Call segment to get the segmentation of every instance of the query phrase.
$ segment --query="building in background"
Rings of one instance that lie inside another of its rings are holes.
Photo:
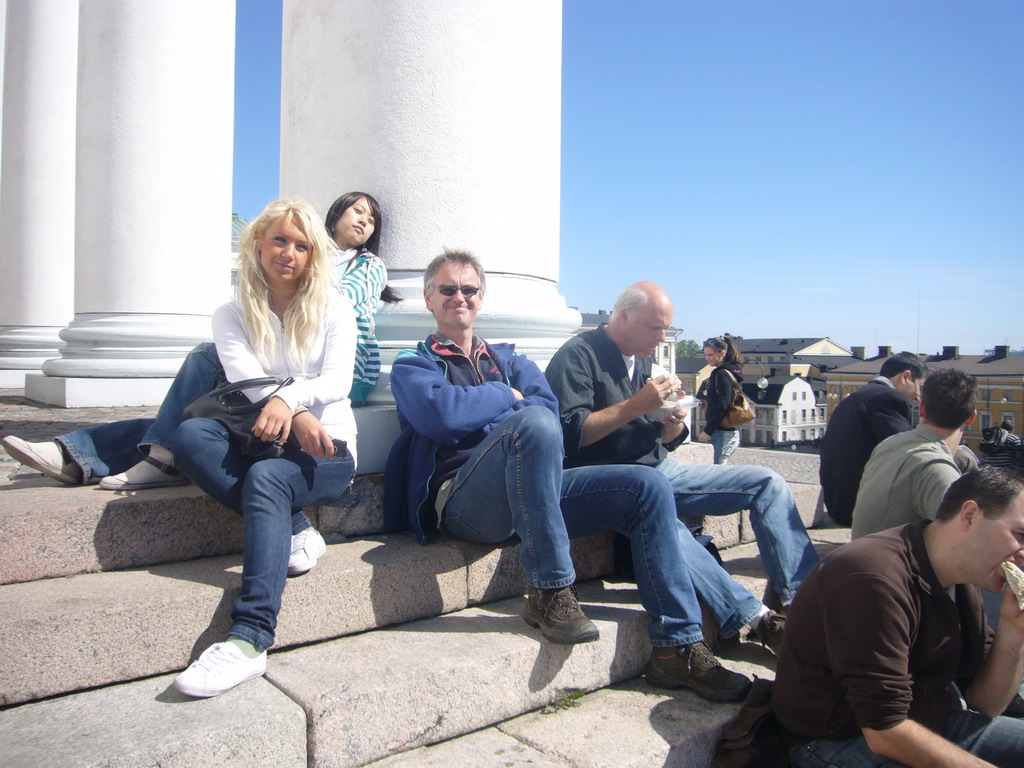
[[[736,339],[741,351],[749,362],[771,363],[783,362],[795,357],[829,357],[848,358],[854,355],[852,350],[841,345],[827,337],[799,338],[771,338],[749,339],[738,337]]]
[[[994,346],[993,355],[960,355],[958,346],[944,346],[941,353],[922,357],[930,369],[958,368],[974,378],[978,387],[978,404],[979,418],[965,431],[964,439],[967,445],[977,453],[982,430],[1006,420],[1011,421],[1018,433],[1024,423],[1024,356],[1010,354],[1009,346]],[[882,364],[892,353],[891,346],[878,347],[878,355],[868,360],[862,360],[826,373],[828,416],[840,401],[878,375]]]
[[[756,419],[741,428],[741,440],[744,445],[773,447],[780,444],[815,443],[823,435],[828,416],[825,373],[858,361],[854,351],[826,337],[800,338],[770,338],[748,339],[736,337],[743,365],[744,391],[755,407]],[[713,370],[701,358],[682,358],[677,360],[677,373],[686,392],[697,392]],[[694,413],[694,428],[697,432],[703,425],[703,410]]]

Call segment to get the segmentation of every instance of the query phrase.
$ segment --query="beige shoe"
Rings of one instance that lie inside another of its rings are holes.
[[[63,450],[56,442],[52,441],[32,443],[12,435],[0,441],[8,454],[20,463],[64,484],[77,486],[83,482],[83,474],[81,468],[74,462],[65,461]]]
[[[113,491],[133,491],[184,485],[190,482],[188,478],[169,464],[147,457],[125,472],[105,477],[98,483],[101,489]]]

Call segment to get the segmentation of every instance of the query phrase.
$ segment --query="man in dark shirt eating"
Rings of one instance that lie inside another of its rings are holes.
[[[1002,469],[973,470],[954,482],[939,507],[936,520],[907,525],[855,540],[824,559],[807,577],[790,608],[771,705],[780,723],[800,745],[789,750],[792,764],[798,768],[809,766],[889,766],[889,759],[908,766],[1024,766],[1024,722],[999,716],[1016,692],[1024,673],[1024,615],[1012,590],[1005,590],[997,633],[986,627],[978,587],[997,592],[1005,585],[1001,562],[1024,563],[1024,477]],[[967,709],[961,707],[957,691],[965,698]]]

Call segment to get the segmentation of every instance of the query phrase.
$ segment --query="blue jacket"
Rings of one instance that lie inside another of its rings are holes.
[[[390,452],[385,471],[383,506],[386,530],[412,529],[425,544],[437,528],[437,514],[428,500],[429,482],[434,472],[436,452],[443,446],[454,446],[476,432],[481,441],[506,418],[527,406],[543,406],[558,416],[558,404],[544,376],[535,363],[515,351],[514,344],[486,344],[505,382],[490,381],[474,386],[457,386],[448,380],[448,362],[430,348],[431,336],[414,350],[401,351],[393,364],[390,381],[398,412],[401,432]],[[519,390],[524,398],[517,401],[510,388]]]

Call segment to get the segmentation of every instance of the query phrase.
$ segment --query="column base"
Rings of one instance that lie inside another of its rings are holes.
[[[0,369],[0,388],[5,389],[20,389],[24,388],[27,374],[39,374],[39,368],[33,369]]]
[[[115,379],[156,379],[175,376],[185,356],[197,343],[210,340],[210,317],[205,315],[142,314],[119,313],[86,313],[76,315],[71,324],[59,333],[65,343],[59,357],[45,361],[41,372],[52,377]]]
[[[59,356],[64,345],[59,336],[62,327],[48,326],[0,326],[0,387],[11,388],[23,388],[26,373],[38,373],[45,361]]]
[[[400,430],[396,407],[392,405],[367,406],[359,407],[353,409],[358,431],[357,438],[357,473],[361,475],[383,473],[391,447],[400,434]]]
[[[25,376],[24,386],[26,398],[62,408],[89,407],[146,406],[161,404],[172,382],[173,378],[74,378],[44,375],[34,372]]]

